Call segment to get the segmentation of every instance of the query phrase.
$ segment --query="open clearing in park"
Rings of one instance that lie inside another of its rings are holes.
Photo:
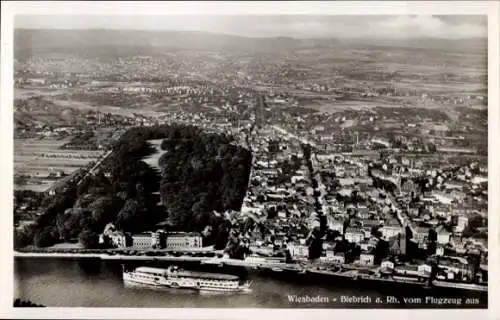
[[[147,157],[144,158],[143,161],[156,170],[161,171],[161,169],[159,165],[159,161],[160,157],[167,151],[161,149],[161,144],[163,140],[164,139],[156,139],[154,140],[148,140],[148,141],[156,150],[156,152]]]

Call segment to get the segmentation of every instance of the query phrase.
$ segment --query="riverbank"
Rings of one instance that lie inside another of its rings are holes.
[[[469,283],[457,283],[434,280],[431,286],[427,286],[425,282],[421,282],[417,281],[389,278],[391,277],[383,278],[371,275],[359,274],[348,275],[348,274],[323,270],[314,270],[308,269],[307,272],[312,273],[320,274],[333,277],[337,277],[350,278],[354,281],[363,280],[372,282],[376,282],[380,284],[400,284],[409,285],[413,287],[426,288],[430,288],[434,287],[464,290],[470,291],[483,292],[488,292],[488,287],[480,285]]]
[[[302,274],[306,273],[320,275],[330,279],[343,279],[356,282],[360,284],[367,281],[380,284],[401,285],[409,285],[413,287],[423,288],[427,285],[423,282],[390,278],[386,278],[365,274],[360,274],[354,270],[351,270],[346,272],[323,270],[310,267],[305,267],[298,264],[276,263],[260,263],[258,264],[235,259],[180,256],[151,256],[110,254],[102,253],[62,253],[20,252],[14,251],[14,258],[40,258],[95,259],[113,261],[124,261],[171,262],[194,262],[203,265],[228,266],[233,267],[241,267],[253,270],[262,270],[269,271],[275,274],[284,272],[297,274]],[[468,283],[456,283],[434,280],[431,287],[454,289],[487,293],[489,287],[480,285]]]
[[[14,296],[24,300],[28,300],[51,307],[112,307],[201,308],[205,307],[232,308],[371,308],[488,308],[488,293],[437,287],[430,288],[397,282],[384,285],[379,281],[366,280],[308,272],[301,274],[285,270],[278,272],[269,269],[255,270],[247,268],[213,265],[203,265],[197,262],[174,263],[181,268],[188,270],[229,274],[236,275],[243,281],[252,281],[252,292],[247,294],[206,294],[195,291],[179,289],[151,287],[128,287],[123,284],[123,264],[128,269],[144,266],[164,268],[171,262],[147,261],[128,261],[73,258],[23,258],[15,258],[14,269]],[[289,297],[329,297],[329,301],[322,303],[296,303]],[[342,297],[369,297],[361,303],[353,301],[341,300]],[[381,298],[384,303],[375,303],[377,298]],[[452,300],[462,302],[449,304]],[[434,303],[445,300],[443,304]],[[428,297],[434,300],[427,301]],[[467,302],[473,301],[474,305]]]
[[[192,257],[190,256],[157,256],[135,255],[112,254],[102,253],[74,253],[54,252],[50,253],[34,252],[20,252],[14,251],[14,258],[66,258],[70,259],[75,258],[79,259],[82,258],[121,261],[154,261],[177,262],[197,262],[201,264],[212,265],[223,265],[236,267],[255,268],[257,269],[257,264],[235,259],[223,258]],[[260,269],[273,269],[281,271],[285,270],[292,271],[303,271],[303,268],[296,264],[276,263],[261,263],[258,267]]]
[[[17,258],[71,258],[87,258],[91,259],[112,260],[131,260],[154,261],[184,262],[200,262],[208,258],[202,257],[191,257],[183,256],[185,257],[163,256],[149,256],[127,255],[111,255],[103,253],[70,253],[56,252],[50,253],[28,252],[14,252],[14,257]]]

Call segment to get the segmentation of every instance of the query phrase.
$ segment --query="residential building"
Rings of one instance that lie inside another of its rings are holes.
[[[439,256],[444,256],[444,247],[439,245],[436,248],[436,255]]]
[[[289,243],[287,246],[288,249],[292,258],[298,260],[300,260],[307,259],[309,255],[309,250],[307,246],[305,245],[293,243]]]
[[[332,215],[328,215],[327,218],[327,222],[329,229],[334,230],[332,231],[337,231],[341,234],[345,233],[344,232],[344,220],[334,219]]]
[[[365,228],[365,227],[371,230],[372,227],[379,227],[381,225],[380,221],[373,219],[362,219],[360,220],[359,220],[362,226]]]
[[[329,257],[332,263],[339,265],[344,264],[345,262],[345,257],[343,253],[339,253]]]
[[[468,224],[468,218],[464,215],[459,215],[457,219],[457,223],[456,230],[458,232],[463,232],[467,226]]]
[[[369,251],[376,247],[376,241],[372,241],[372,239],[368,240],[366,240],[366,238],[368,238],[370,237],[370,233],[369,232],[365,232],[365,236],[365,240],[364,240],[360,243],[359,244],[361,248],[361,250],[365,251]]]
[[[360,264],[368,266],[373,266],[374,262],[374,255],[370,253],[361,253],[360,255],[359,262]]]
[[[324,256],[320,257],[320,261],[324,263],[329,263],[337,265],[340,265],[345,263],[345,258],[343,254],[339,254],[335,255],[333,251],[329,250],[327,251],[326,252],[326,256]]]
[[[418,194],[418,185],[415,183],[411,179],[402,184],[401,188],[401,192],[404,194],[408,195],[412,195],[414,196]]]
[[[430,277],[432,271],[432,267],[430,265],[426,264],[422,264],[418,266],[418,271],[420,276],[425,277]]]
[[[381,267],[382,269],[393,270],[394,268],[394,263],[392,261],[388,260],[385,260],[381,262]]]
[[[355,243],[359,243],[363,241],[365,236],[364,232],[362,232],[362,230],[358,228],[348,227],[346,230],[345,235],[345,239],[350,242]]]
[[[389,224],[383,226],[380,230],[383,236],[384,237],[388,239],[398,235],[404,232],[404,228],[400,225],[398,221],[394,221],[392,219],[390,223],[389,221]]]
[[[358,208],[356,210],[356,214],[358,218],[363,219],[368,219],[371,215],[368,208],[364,206],[358,206]]]
[[[420,245],[422,245],[426,243],[428,239],[429,232],[429,228],[425,227],[417,227],[416,229],[415,227],[415,232],[413,236],[414,240]]]
[[[394,270],[397,274],[407,276],[420,276],[419,270],[418,266],[414,265],[402,265],[394,267]]]
[[[440,258],[438,267],[447,271],[447,272],[451,272],[455,274],[459,274],[459,272],[462,276],[462,277],[470,279],[473,277],[474,273],[474,267],[466,262],[467,261],[459,261],[458,259],[454,259]]]
[[[437,243],[444,245],[448,244],[450,241],[450,239],[451,233],[449,232],[443,228],[437,232]]]
[[[264,263],[266,262],[265,258],[261,257],[257,255],[250,255],[245,257],[245,262],[249,263],[260,264]]]

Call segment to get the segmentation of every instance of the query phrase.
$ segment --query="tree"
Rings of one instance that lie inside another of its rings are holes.
[[[469,220],[468,225],[469,227],[474,230],[478,228],[483,227],[485,226],[484,219],[484,218],[479,215],[475,215]]]
[[[213,233],[214,237],[211,244],[214,243],[215,245],[215,249],[218,250],[225,248],[228,241],[230,229],[230,225],[229,221],[228,221],[220,219],[214,221],[213,228],[216,231]]]
[[[315,239],[310,243],[309,248],[308,256],[310,260],[316,259],[320,257],[322,253],[322,246],[323,242],[321,238],[317,238],[319,239]]]
[[[433,242],[428,243],[427,250],[427,255],[432,255],[436,253],[437,243],[435,241],[431,241]]]
[[[436,152],[437,150],[437,148],[435,144],[433,143],[428,143],[428,148],[429,152]]]
[[[84,247],[89,249],[96,248],[97,248],[99,244],[98,239],[98,234],[93,232],[89,230],[83,230],[79,235],[79,241]]]
[[[483,218],[479,215],[474,215],[474,216],[470,218],[467,225],[462,233],[462,236],[466,237],[470,237],[475,235],[477,233],[477,229],[485,226],[485,222]]]
[[[175,125],[164,125],[150,127],[137,127],[127,130],[113,146],[111,155],[104,160],[95,176],[88,176],[77,185],[78,178],[68,180],[56,196],[45,198],[42,204],[44,213],[35,220],[37,230],[52,229],[51,236],[56,239],[61,238],[67,240],[77,237],[83,230],[98,232],[109,222],[114,222],[119,227],[129,231],[142,231],[151,229],[155,224],[168,218],[176,229],[190,231],[199,231],[208,225],[214,227],[212,240],[219,248],[226,245],[228,234],[228,228],[224,219],[214,219],[210,213],[214,211],[239,210],[246,192],[251,164],[251,152],[232,143],[232,138],[225,135],[206,133],[193,126]],[[156,151],[147,140],[163,138],[162,149],[167,151],[159,160],[160,172],[151,169],[142,159]],[[48,237],[39,230],[37,240],[43,244]],[[18,244],[25,241],[22,235],[19,235]],[[101,172],[110,172],[110,178],[105,177]],[[157,204],[161,201],[162,207]]]
[[[327,238],[325,238],[329,241],[333,241],[338,237],[343,235],[337,230],[328,230],[327,233]]]
[[[120,211],[117,216],[117,226],[122,229],[129,231],[135,231],[140,228],[140,224],[138,224],[140,219],[141,208],[138,200],[136,199],[128,199],[125,203],[123,207]]]
[[[371,229],[371,235],[376,236],[374,237],[380,238],[382,237],[382,233],[379,229],[381,228],[378,226],[373,226]]]
[[[267,211],[267,219],[275,219],[277,216],[277,212],[275,208],[276,207],[270,207]]]
[[[93,225],[95,230],[98,231],[102,230],[106,224],[110,222],[114,222],[121,208],[121,202],[118,198],[110,196],[103,196],[96,199],[89,207],[92,213]]]
[[[65,241],[69,241],[75,239],[78,235],[81,229],[80,222],[82,218],[81,214],[82,210],[78,209],[72,209],[66,214],[58,216],[58,219],[60,219],[60,226],[59,233],[61,238]]]
[[[34,245],[37,247],[48,247],[53,245],[56,243],[56,239],[53,237],[52,230],[51,228],[44,228],[46,229],[36,231],[34,237]]]
[[[429,231],[428,236],[428,240],[432,243],[437,241],[437,233],[434,229],[430,228]]]
[[[31,226],[27,226],[21,229],[14,229],[14,248],[20,248],[33,244],[34,240],[34,231],[32,227]]]
[[[357,259],[360,256],[361,252],[361,247],[353,243],[348,243],[347,247],[347,251],[345,253],[345,259],[346,263],[351,263]]]
[[[389,250],[389,243],[383,240],[379,240],[375,248],[374,255],[374,263],[376,264],[380,264],[382,260],[386,258],[388,256]]]
[[[247,217],[244,222],[242,226],[243,232],[245,234],[251,231],[255,227],[255,223],[253,219]]]

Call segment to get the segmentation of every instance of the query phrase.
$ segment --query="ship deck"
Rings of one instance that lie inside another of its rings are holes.
[[[203,272],[191,271],[182,270],[177,272],[177,276],[183,277],[200,278],[204,279],[225,280],[239,280],[239,277],[233,275]]]

